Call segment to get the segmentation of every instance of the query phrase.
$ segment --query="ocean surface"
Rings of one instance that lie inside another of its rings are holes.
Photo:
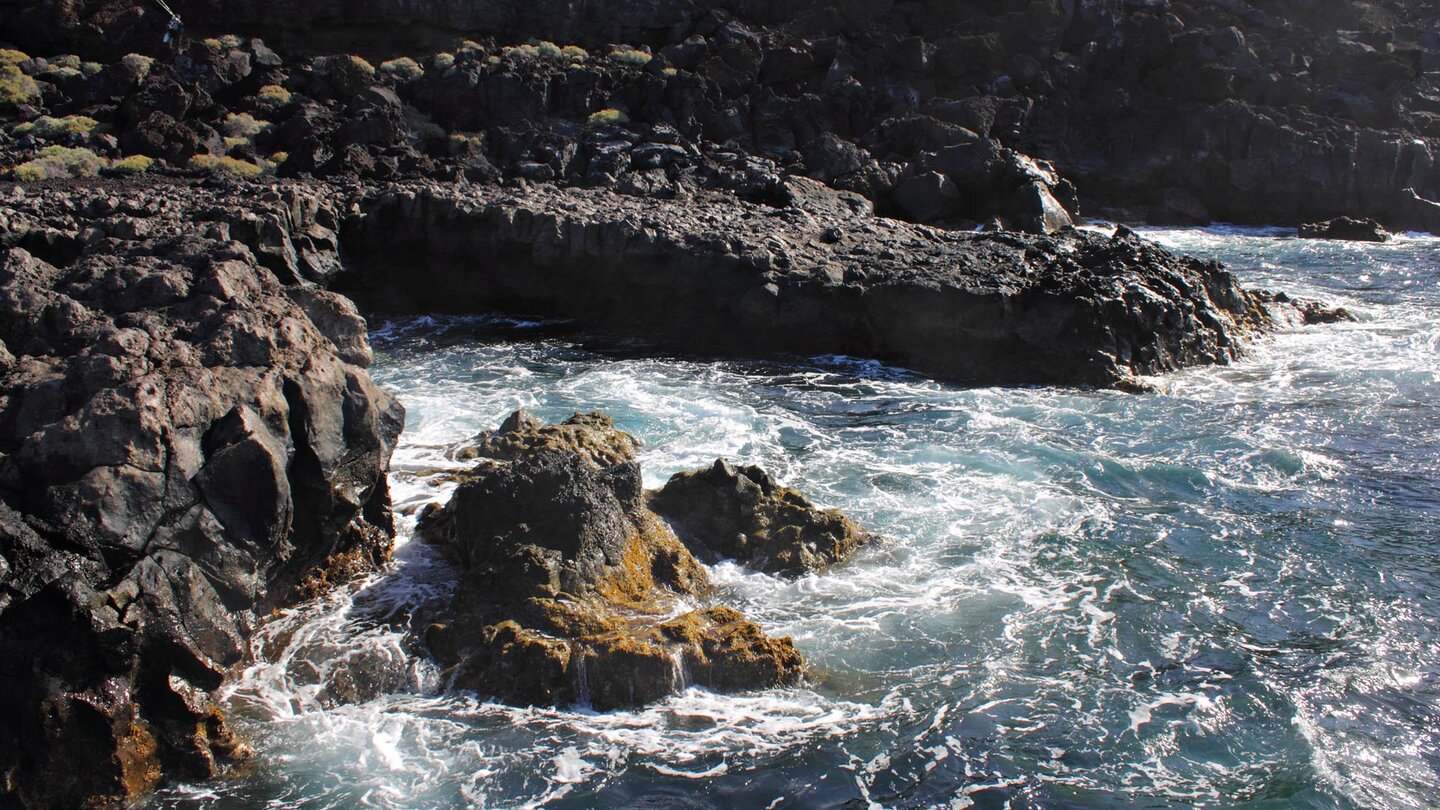
[[[720,457],[761,465],[826,506],[840,507],[886,539],[830,573],[790,582],[723,564],[713,569],[723,601],[777,634],[790,634],[815,668],[805,688],[721,696],[694,689],[640,711],[599,714],[579,708],[516,709],[438,692],[436,671],[405,643],[405,620],[421,604],[446,597],[447,568],[421,543],[402,543],[390,572],[272,619],[254,641],[255,659],[223,692],[224,708],[259,756],[230,779],[167,788],[151,806],[226,808],[682,807],[687,808],[1114,808],[1118,807],[1431,808],[1440,801],[1440,240],[1409,237],[1381,246],[1295,240],[1284,230],[1146,230],[1145,235],[1175,249],[1228,262],[1243,282],[1350,307],[1360,322],[1281,331],[1258,342],[1240,363],[1154,378],[1154,395],[1042,388],[956,388],[861,359],[796,357],[793,362],[702,362],[649,355],[633,347],[589,348],[534,324],[500,319],[420,319],[376,330],[375,379],[397,393],[410,412],[391,480],[402,513],[445,496],[443,450],[525,406],[548,420],[600,409],[643,440],[646,485]]]

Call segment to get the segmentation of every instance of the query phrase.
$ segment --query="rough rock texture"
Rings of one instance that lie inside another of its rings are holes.
[[[162,197],[52,194],[40,201],[7,191],[0,213],[0,554],[0,806],[65,807],[116,801],[146,791],[163,776],[206,777],[244,752],[207,696],[245,652],[247,635],[259,616],[358,568],[372,568],[388,556],[391,529],[385,471],[404,416],[399,404],[369,381],[364,323],[345,299],[322,290],[288,290],[248,247],[223,238],[219,225],[173,220],[169,234],[142,238],[168,204]]]
[[[793,576],[824,570],[849,558],[861,546],[873,538],[838,509],[818,510],[802,492],[780,485],[759,466],[735,467],[719,459],[710,468],[673,475],[663,487],[648,496],[649,507],[668,521],[691,551],[711,561],[728,558],[767,572]]]
[[[446,620],[427,629],[424,642],[447,669],[450,686],[521,704],[587,703],[600,710],[648,703],[693,683],[722,691],[793,685],[802,673],[802,660],[788,638],[773,639],[730,608],[684,609],[708,591],[708,575],[665,523],[644,505],[635,440],[601,414],[578,415],[558,425],[546,425],[519,410],[468,453],[479,460],[447,504],[423,514],[417,534],[440,547],[463,571]]]
[[[185,41],[142,82],[111,70],[79,78],[24,65],[47,89],[29,113],[86,111],[116,125],[120,138],[182,162],[192,154],[289,152],[291,172],[424,175],[451,170],[467,175],[653,188],[655,169],[671,177],[726,152],[864,194],[886,213],[934,223],[955,217],[1037,228],[1075,214],[1070,183],[1035,188],[1012,171],[951,174],[937,167],[954,148],[989,142],[1072,180],[1089,209],[1123,219],[1296,224],[1347,215],[1374,218],[1392,228],[1440,230],[1440,94],[1440,8],[1428,0],[973,0],[899,4],[886,0],[755,2],[751,0],[475,0],[471,2],[242,0],[178,0],[173,4],[198,35],[241,34],[212,46]],[[0,0],[0,38],[46,58],[76,49],[105,62],[130,50],[168,57],[157,7],[133,0]],[[419,59],[425,74],[371,75],[313,55],[359,53],[376,63],[402,53]],[[217,133],[227,111],[260,111],[276,125],[247,146],[231,147]],[[269,81],[298,92],[295,101],[262,109],[253,93]],[[534,42],[584,46],[581,57],[519,45]],[[607,127],[586,126],[590,115],[605,109],[624,114]],[[607,57],[616,48],[653,56],[625,61]],[[247,38],[266,36],[279,52]]]
[[[792,177],[768,205],[737,202],[733,196],[707,192],[674,200],[642,199],[605,190],[563,190],[541,186],[519,192],[415,183],[365,196],[341,230],[353,270],[336,280],[338,287],[372,310],[473,312],[499,310],[575,318],[587,326],[616,329],[697,350],[744,354],[838,353],[877,358],[946,378],[983,383],[1120,384],[1135,374],[1151,374],[1196,364],[1226,362],[1239,351],[1247,335],[1269,317],[1219,264],[1175,256],[1126,232],[1114,238],[1072,230],[1046,237],[1007,233],[962,233],[872,217],[865,198]]]
[[[1371,242],[1388,242],[1392,236],[1373,219],[1358,220],[1348,217],[1341,217],[1323,222],[1304,224],[1299,227],[1298,234],[1300,238]]]

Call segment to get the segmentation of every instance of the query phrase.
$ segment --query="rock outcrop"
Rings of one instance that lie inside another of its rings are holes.
[[[466,454],[479,460],[445,506],[425,512],[416,534],[437,545],[463,571],[445,620],[426,629],[424,643],[445,667],[449,685],[513,703],[530,704],[583,703],[602,710],[648,703],[692,684],[727,692],[795,684],[803,673],[802,659],[788,638],[772,638],[734,610],[717,606],[688,609],[706,596],[710,586],[706,571],[676,538],[667,524],[645,506],[634,439],[601,414],[578,415],[560,424],[546,425],[520,410]]]
[[[1298,229],[1298,237],[1303,238],[1384,243],[1390,240],[1391,236],[1379,223],[1372,219],[1361,220],[1348,217],[1341,217],[1323,222],[1303,224]]]
[[[648,506],[667,521],[690,550],[710,562],[728,558],[759,570],[789,576],[822,571],[849,558],[858,548],[874,539],[840,510],[816,508],[804,494],[792,488],[780,486],[768,473],[756,466],[735,467],[719,459],[710,468],[674,474],[664,487],[649,494]]]
[[[1179,257],[1129,234],[1112,238],[1071,229],[1051,236],[958,232],[873,217],[866,199],[802,178],[789,178],[766,204],[739,202],[731,195],[705,191],[674,200],[644,199],[603,189],[530,188],[520,192],[411,183],[364,196],[341,230],[352,268],[335,283],[368,311],[471,312],[500,310],[572,318],[585,327],[615,330],[688,350],[745,355],[837,353],[876,358],[945,378],[975,383],[1117,385],[1137,374],[1153,374],[1191,365],[1228,362],[1269,316],[1220,264]]]
[[[0,804],[59,808],[116,802],[147,791],[162,777],[206,778],[245,752],[208,696],[246,652],[247,634],[265,613],[387,559],[391,527],[385,471],[404,416],[395,400],[370,382],[365,324],[348,301],[324,290],[286,288],[253,252],[208,224],[176,218],[156,228],[167,201],[154,195],[119,197],[91,193],[32,199],[9,195],[0,215],[0,763]]]

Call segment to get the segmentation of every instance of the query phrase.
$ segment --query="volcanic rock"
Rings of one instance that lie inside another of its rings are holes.
[[[1372,219],[1357,219],[1349,217],[1339,217],[1325,222],[1304,224],[1299,227],[1298,234],[1299,238],[1383,243],[1389,241],[1391,236],[1379,223]]]
[[[517,704],[585,703],[601,710],[646,704],[693,684],[724,691],[792,685],[801,677],[803,661],[788,638],[772,638],[731,608],[686,609],[708,595],[709,576],[661,518],[644,506],[636,441],[601,414],[578,415],[560,424],[546,425],[520,410],[464,454],[479,459],[446,505],[423,513],[416,535],[439,546],[462,572],[445,620],[426,629],[425,643],[444,667],[449,685]]]
[[[710,468],[673,475],[662,489],[649,494],[649,507],[667,520],[690,550],[711,562],[729,558],[766,572],[789,576],[821,571],[848,558],[858,548],[873,538],[838,509],[818,510],[803,493],[780,485],[759,466],[735,467],[719,459]]]

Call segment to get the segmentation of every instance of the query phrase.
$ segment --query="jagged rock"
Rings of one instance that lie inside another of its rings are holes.
[[[1370,242],[1388,242],[1392,236],[1374,219],[1358,219],[1347,217],[1340,217],[1328,221],[1301,225],[1298,230],[1299,238]]]
[[[56,224],[79,216],[102,234],[78,247],[32,237],[44,225],[14,207],[0,228],[0,334],[8,359],[0,373],[0,755],[6,801],[46,808],[119,801],[146,791],[164,776],[205,778],[244,753],[207,696],[245,652],[247,635],[261,616],[347,571],[371,570],[388,555],[390,523],[385,471],[404,416],[398,403],[373,385],[359,363],[369,358],[364,332],[348,303],[321,291],[291,295],[246,247],[204,235],[210,224],[181,219],[156,226],[142,203],[60,192],[45,197],[43,215]],[[143,221],[152,236],[134,238]]]
[[[767,472],[755,466],[735,467],[719,459],[710,468],[673,475],[662,489],[649,494],[649,507],[669,521],[690,551],[710,560],[731,559],[767,572],[790,576],[822,571],[849,558],[855,550],[873,538],[839,510],[819,510],[799,491],[778,485]]]
[[[1230,360],[1268,317],[1219,265],[1177,257],[1150,243],[1120,243],[1074,229],[1048,236],[962,233],[874,218],[865,199],[800,178],[789,178],[761,204],[738,203],[732,195],[701,192],[676,200],[638,199],[601,189],[532,188],[520,193],[411,184],[365,196],[341,233],[353,271],[337,279],[337,288],[355,296],[363,308],[396,312],[477,312],[501,309],[570,318],[587,327],[617,330],[690,351],[736,354],[838,353],[877,358],[931,374],[970,382],[1114,384],[1133,375]],[[391,269],[401,263],[416,270],[398,278]]]
[[[676,613],[682,599],[704,599],[710,586],[707,573],[663,521],[645,506],[634,439],[601,414],[577,415],[555,426],[542,423],[521,410],[462,454],[479,459],[446,505],[423,513],[416,535],[439,546],[463,571],[445,618],[425,631],[425,644],[445,667],[449,685],[518,704],[588,703],[601,710],[649,703],[691,684],[722,690],[757,689],[796,683],[802,672],[802,660],[788,638],[773,639],[733,610],[719,606]]]

